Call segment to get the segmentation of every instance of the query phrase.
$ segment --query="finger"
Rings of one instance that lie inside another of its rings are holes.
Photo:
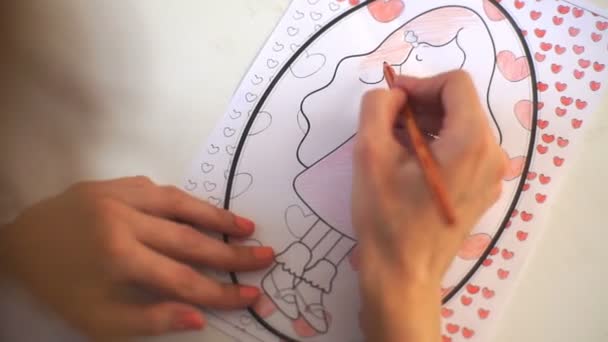
[[[363,98],[361,106],[360,122],[357,139],[357,154],[362,163],[370,162],[369,157],[378,158],[384,158],[390,156],[394,157],[405,151],[400,145],[394,131],[397,120],[404,106],[406,99],[405,94],[399,90],[375,90],[367,93]]]
[[[266,268],[271,265],[274,259],[274,252],[272,248],[266,247],[252,247],[226,244],[222,241],[215,239],[188,226],[153,217],[137,212],[134,217],[136,224],[136,235],[139,240],[148,246],[165,255],[180,260],[221,270],[238,272],[258,270]]]
[[[133,253],[133,257],[125,261],[126,272],[130,279],[143,286],[148,286],[185,302],[217,309],[238,309],[248,307],[256,301],[260,294],[260,289],[243,285],[221,284],[202,275],[190,267],[160,254],[143,246]]]
[[[430,78],[422,79],[406,77],[400,77],[395,84],[407,91],[411,101],[418,101],[422,103],[439,105],[444,114],[441,136],[444,145],[449,146],[460,145],[475,140],[479,133],[488,124],[474,85],[469,75],[462,71],[453,71]]]
[[[239,216],[201,200],[173,186],[157,186],[150,182],[144,177],[137,177],[128,179],[117,180],[114,185],[120,184],[123,188],[115,192],[115,196],[146,213],[187,223],[193,226],[237,237],[245,237],[251,235],[255,229],[255,224],[249,219]]]
[[[98,308],[98,312],[103,313],[101,321],[105,322],[106,331],[116,336],[158,336],[170,333],[178,332],[202,330],[206,325],[206,321],[202,313],[194,307],[189,305],[176,302],[163,302],[144,305],[117,303],[113,303],[104,308]]]

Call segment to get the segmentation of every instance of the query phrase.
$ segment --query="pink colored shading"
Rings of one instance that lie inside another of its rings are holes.
[[[511,158],[508,165],[507,172],[504,177],[503,179],[506,181],[510,181],[514,180],[518,178],[522,175],[526,158],[523,156],[519,156],[517,157]]]
[[[500,21],[505,19],[505,17],[503,13],[494,4],[488,0],[484,0],[483,3],[484,10],[489,19],[493,21]]]
[[[520,124],[527,130],[531,130],[532,126],[533,107],[533,103],[528,100],[522,100],[515,105],[514,112]]]
[[[491,242],[491,237],[487,234],[476,234],[468,237],[465,241],[458,254],[458,258],[459,257],[466,260],[474,260],[480,258],[485,251],[488,247]]]
[[[497,56],[497,61],[498,67],[501,72],[506,79],[512,82],[517,82],[522,80],[526,78],[530,75],[530,70],[527,58],[524,56],[516,57],[513,52],[509,51],[500,51]]]

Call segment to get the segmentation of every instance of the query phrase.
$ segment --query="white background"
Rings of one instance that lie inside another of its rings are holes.
[[[226,107],[234,89],[287,5],[287,0],[182,0],[178,1],[136,0],[86,2],[75,0],[55,0],[51,2],[18,1],[18,15],[12,18],[18,27],[19,41],[0,57],[14,63],[1,63],[2,114],[7,120],[0,129],[0,152],[3,159],[0,175],[0,217],[9,217],[25,205],[60,191],[76,180],[146,174],[161,183],[181,184],[184,172]],[[608,187],[600,176],[608,173],[608,161],[605,150],[608,145],[608,113],[598,113],[598,119],[587,132],[577,160],[552,208],[545,235],[534,254],[499,327],[497,342],[518,341],[608,341],[608,316],[604,312],[608,302],[604,279],[608,269],[607,231],[604,214],[607,201],[604,196]],[[0,293],[0,341],[62,341],[67,338],[62,329],[46,323],[11,292]],[[223,341],[218,333],[210,330],[202,340]]]

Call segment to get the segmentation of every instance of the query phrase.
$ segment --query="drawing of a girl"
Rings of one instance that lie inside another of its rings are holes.
[[[372,52],[343,58],[337,66],[333,79],[327,84],[305,97],[301,104],[301,122],[305,133],[297,152],[298,161],[306,168],[294,179],[293,186],[299,198],[316,216],[316,221],[301,239],[292,243],[276,257],[277,265],[262,279],[262,285],[269,298],[284,315],[294,320],[302,318],[319,334],[328,332],[330,321],[323,298],[332,292],[339,265],[355,247],[356,239],[351,222],[350,207],[353,144],[357,127],[360,97],[367,91],[379,87],[386,87],[382,74],[382,63],[386,61],[393,65],[398,73],[418,77],[430,76],[455,69],[474,70],[473,80],[486,107],[496,138],[502,140],[501,132],[491,110],[488,99],[490,86],[496,69],[496,51],[489,31],[481,17],[469,8],[450,6],[432,10],[418,16],[392,33]],[[478,258],[491,240],[486,234],[469,238],[460,256],[466,259]],[[334,101],[336,97],[349,97],[350,101]],[[329,133],[327,127],[334,129]]]

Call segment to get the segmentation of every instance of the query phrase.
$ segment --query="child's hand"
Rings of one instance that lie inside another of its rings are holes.
[[[379,90],[367,94],[363,101],[360,128],[357,138],[353,198],[353,220],[359,239],[361,267],[360,275],[366,326],[369,340],[435,342],[439,340],[440,281],[464,240],[481,216],[498,198],[501,192],[501,181],[506,169],[506,158],[491,131],[471,80],[465,73],[459,71],[440,75],[430,79],[399,78],[396,85],[403,90]],[[446,225],[426,182],[415,156],[404,147],[404,141],[394,129],[406,101],[414,108],[421,130],[440,136],[430,146],[436,157],[452,203],[456,210],[456,226]]]
[[[224,309],[242,308],[252,304],[260,294],[257,288],[219,283],[196,272],[194,266],[207,266],[224,271],[245,271],[262,269],[273,263],[272,249],[229,246],[204,234],[205,230],[225,233],[235,237],[248,237],[254,230],[253,223],[200,201],[173,187],[159,187],[143,176],[104,182],[83,183],[73,187],[63,194],[38,204],[26,211],[12,224],[0,231],[0,262],[7,275],[20,283],[36,297],[62,315],[73,325],[91,336],[112,338],[135,335],[155,335],[182,330],[201,329],[205,322],[197,306]],[[149,295],[141,295],[144,288]]]

